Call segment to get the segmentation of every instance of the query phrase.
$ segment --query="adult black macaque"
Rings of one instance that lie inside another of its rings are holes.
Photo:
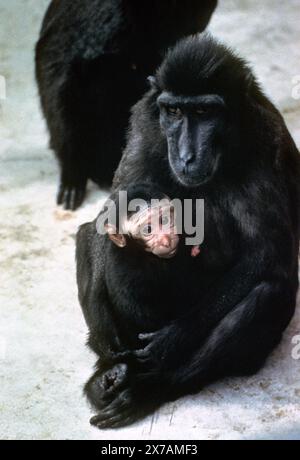
[[[146,77],[153,72],[161,62],[162,55],[167,48],[183,37],[204,30],[217,4],[217,0],[151,0],[146,2],[139,0],[52,0],[45,17],[36,50],[36,74],[41,100],[42,108],[50,131],[51,145],[61,163],[61,178],[57,201],[67,209],[76,209],[83,202],[88,178],[92,179],[101,186],[110,185],[125,143],[125,131],[128,124],[130,108],[142,95],[146,90]]]
[[[126,323],[119,324],[113,305],[105,302],[106,289],[102,250],[106,242],[97,235],[94,222],[80,229],[77,249],[79,296],[90,332],[90,345],[100,356],[97,372],[86,385],[86,394],[97,413],[91,422],[100,428],[117,427],[131,422],[163,402],[198,390],[204,385],[224,376],[253,374],[260,368],[269,354],[279,342],[294,313],[298,281],[300,178],[300,162],[299,153],[279,112],[264,95],[247,64],[225,47],[205,34],[199,37],[185,39],[169,52],[155,77],[150,79],[152,88],[133,109],[128,144],[114,179],[114,191],[125,190],[133,183],[154,182],[171,198],[203,198],[205,202],[205,238],[198,258],[189,258],[191,265],[186,270],[185,302],[179,299],[174,309],[179,312],[176,318],[150,334],[143,334],[137,350],[130,350],[129,344],[120,341],[119,329],[126,328]],[[101,362],[101,350],[111,348],[115,354]],[[145,320],[140,313],[134,317],[140,322],[140,332],[145,333]],[[172,261],[175,273],[180,270],[181,259],[176,256]],[[197,289],[197,302],[190,299],[190,285]]]

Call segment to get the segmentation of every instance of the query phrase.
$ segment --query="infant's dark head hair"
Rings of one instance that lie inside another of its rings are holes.
[[[126,215],[118,215],[118,220],[120,216],[122,222],[123,221],[129,219],[132,215],[137,213],[142,210],[145,203],[149,205],[151,204],[151,200],[162,200],[167,198],[165,194],[154,184],[148,183],[143,183],[141,184],[135,184],[128,187],[127,191],[127,201],[121,209],[126,209]],[[141,200],[141,207],[137,206],[134,211],[128,211],[128,204],[134,200]],[[124,198],[118,195],[116,202],[118,214],[119,214],[120,204],[120,201]],[[118,228],[123,223],[118,221],[117,224]]]
[[[152,200],[156,200],[160,201],[167,198],[167,197],[160,189],[157,185],[150,183],[143,183],[139,184],[130,185],[125,192],[121,191],[116,192],[111,195],[101,211],[99,216],[100,220],[105,214],[106,221],[101,220],[103,225],[114,222],[117,230],[120,231],[123,223],[135,214],[145,208],[145,204],[150,206]],[[129,203],[134,200],[141,200],[141,206],[137,205],[133,211],[128,210]]]

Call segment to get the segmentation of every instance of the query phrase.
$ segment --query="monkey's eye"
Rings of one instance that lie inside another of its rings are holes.
[[[203,108],[197,108],[196,110],[196,114],[198,115],[202,115],[206,113],[207,113],[208,110],[207,109],[202,107]]]
[[[152,226],[150,225],[145,225],[142,230],[142,234],[145,235],[151,235],[152,231]]]
[[[180,118],[182,117],[182,111],[177,107],[173,107],[169,106],[166,108],[168,115],[169,115],[173,117]]]
[[[166,216],[161,216],[160,219],[160,224],[161,226],[165,226],[169,224],[169,217],[165,215]]]

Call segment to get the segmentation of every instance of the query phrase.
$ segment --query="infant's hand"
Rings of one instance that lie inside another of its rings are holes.
[[[196,257],[200,254],[201,250],[199,245],[195,246],[193,246],[191,251],[191,255],[192,257]]]

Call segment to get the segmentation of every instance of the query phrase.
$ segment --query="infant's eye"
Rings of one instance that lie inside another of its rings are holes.
[[[152,231],[152,227],[151,225],[147,225],[143,227],[142,231],[143,235],[151,235]]]
[[[160,225],[165,226],[169,224],[169,217],[167,216],[161,216],[160,219]]]

